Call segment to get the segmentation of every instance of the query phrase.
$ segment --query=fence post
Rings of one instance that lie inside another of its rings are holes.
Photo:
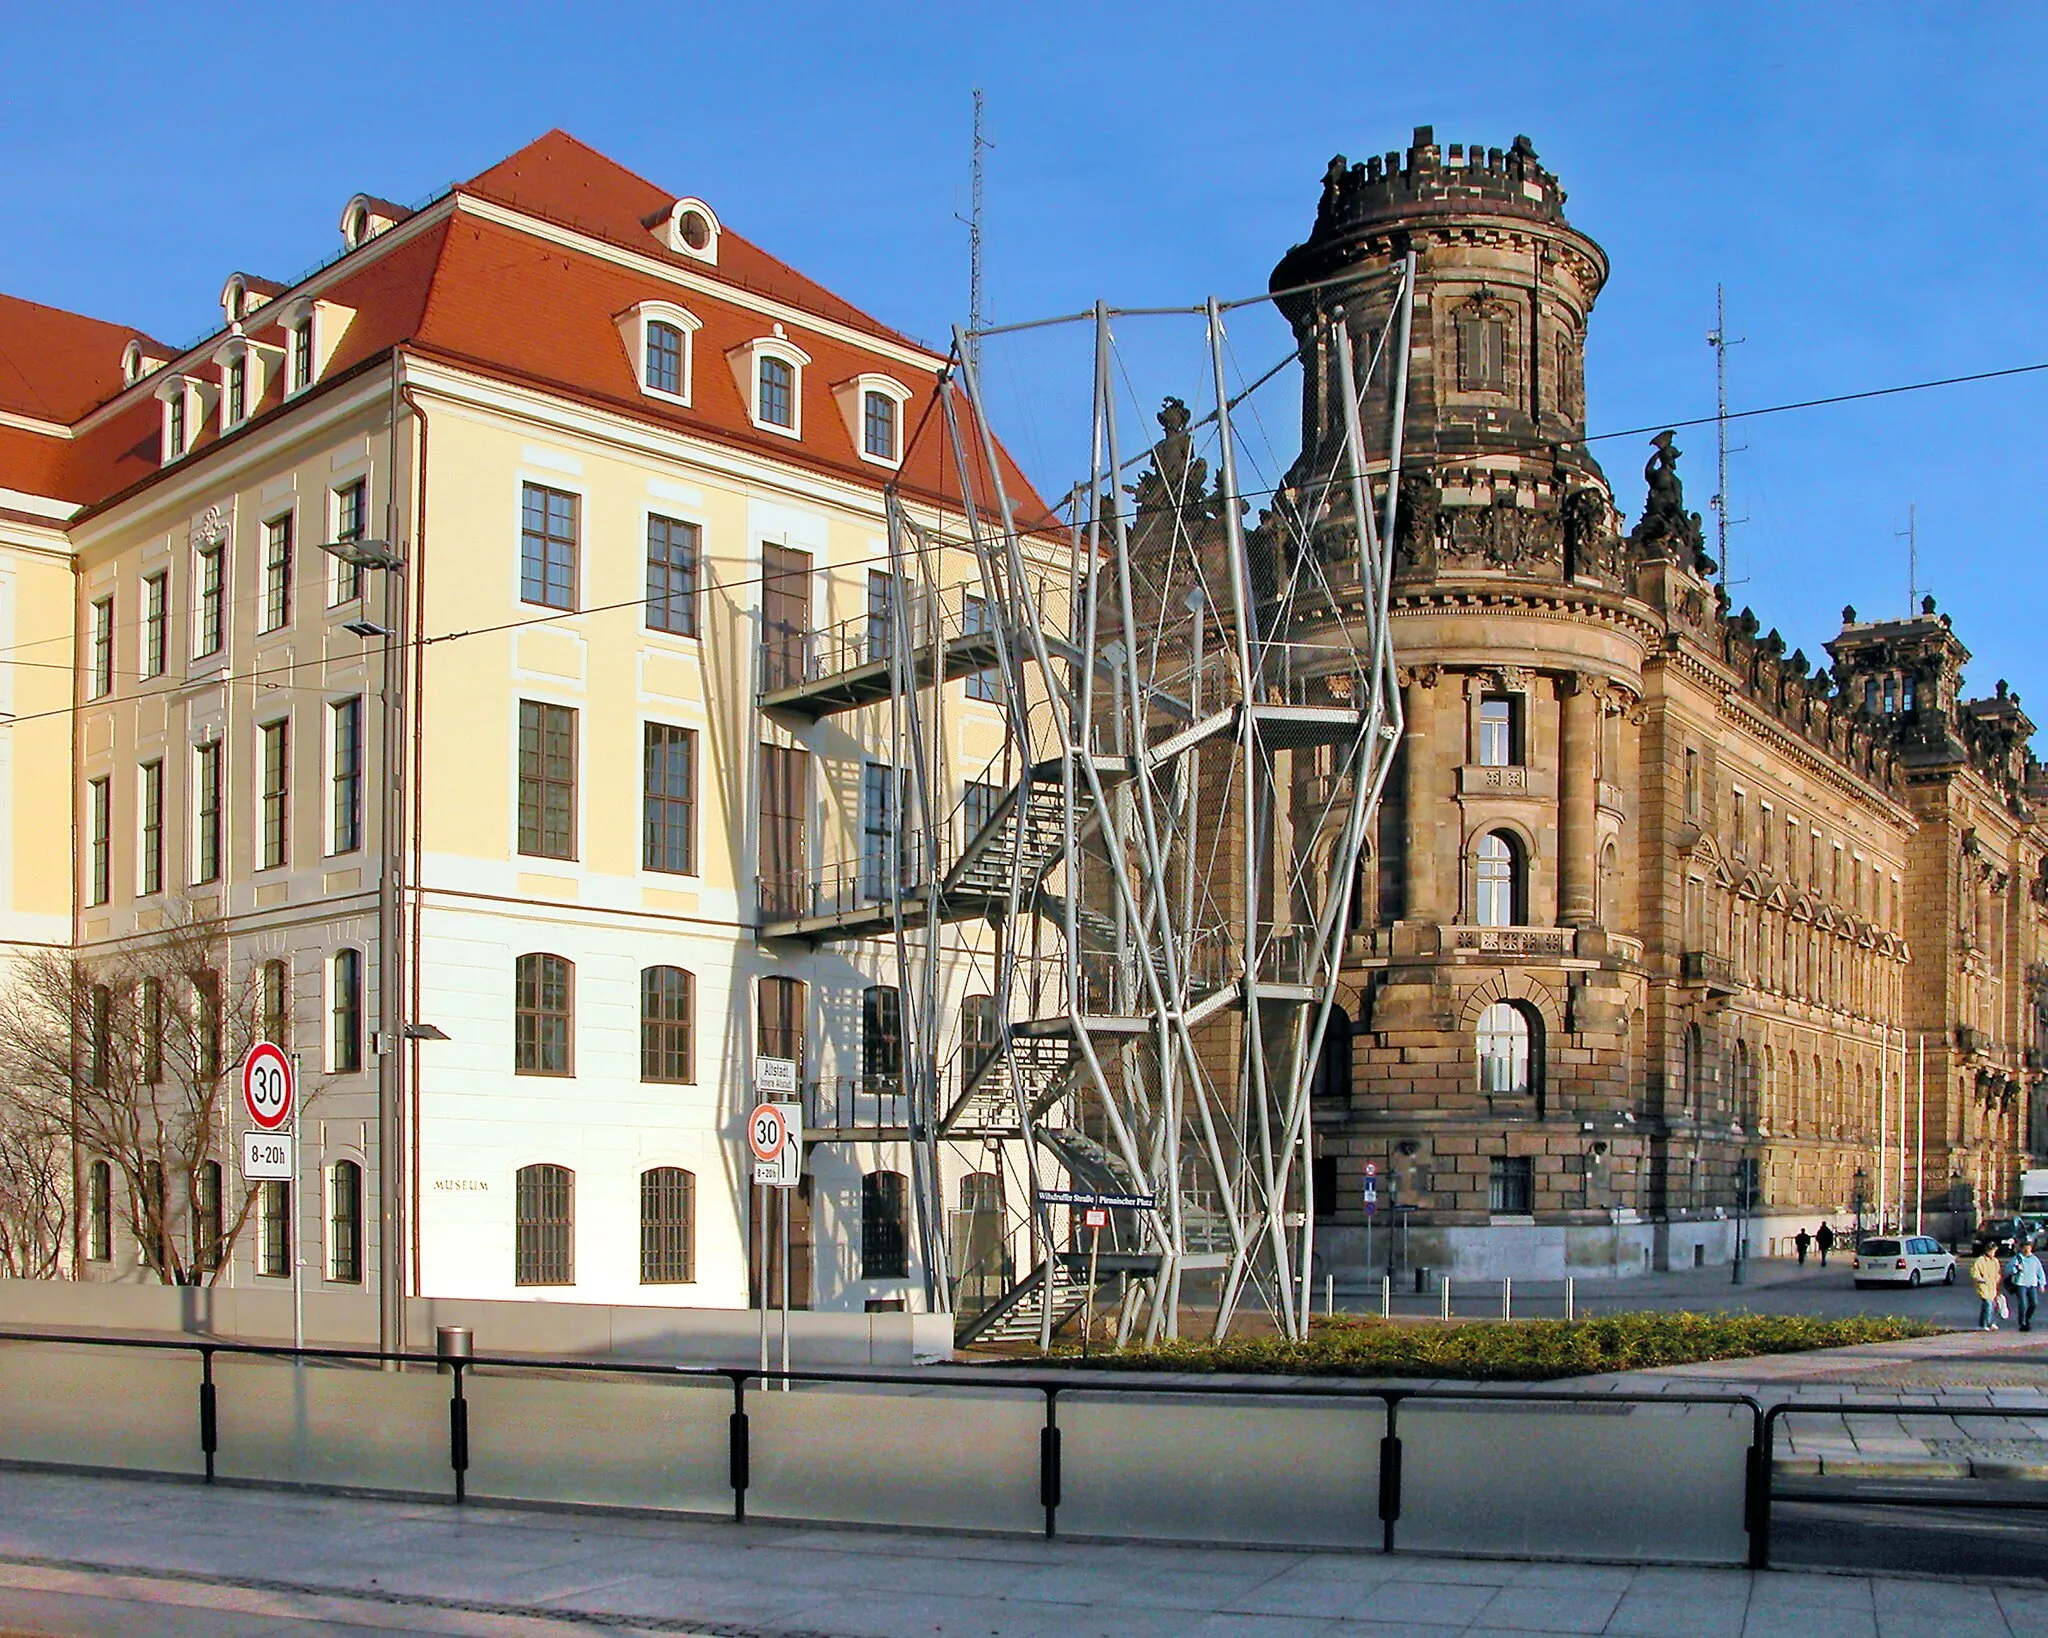
[[[1391,1307],[1392,1275],[1383,1273],[1381,1281],[1380,1306],[1380,1316],[1384,1319],[1391,1317]]]
[[[450,1459],[454,1477],[454,1498],[459,1505],[466,1501],[466,1472],[469,1465],[469,1437],[467,1405],[464,1390],[464,1370],[466,1362],[458,1359],[452,1363],[453,1385],[450,1406]]]
[[[1400,1394],[1384,1395],[1387,1427],[1380,1444],[1378,1515],[1383,1525],[1383,1552],[1390,1553],[1394,1550],[1396,1523],[1401,1512],[1402,1448],[1397,1426]]]
[[[1567,1322],[1572,1322],[1576,1319],[1575,1296],[1575,1278],[1568,1275],[1565,1280],[1564,1303],[1564,1317]]]
[[[750,1441],[748,1416],[745,1407],[746,1372],[734,1371],[731,1375],[734,1393],[734,1409],[729,1418],[729,1481],[734,1493],[734,1522],[745,1523],[745,1493],[748,1487],[750,1472]]]
[[[1772,1461],[1775,1407],[1756,1416],[1752,1445],[1748,1453],[1745,1493],[1745,1524],[1749,1537],[1749,1567],[1755,1570],[1768,1569],[1770,1560]]]
[[[1325,1317],[1331,1317],[1334,1313],[1334,1274],[1326,1274],[1324,1293],[1324,1307]]]
[[[1061,1500],[1061,1432],[1056,1421],[1056,1386],[1043,1389],[1046,1396],[1046,1421],[1040,1432],[1040,1497],[1045,1515],[1044,1533],[1049,1540],[1054,1536],[1056,1527],[1056,1512]]]
[[[1512,1320],[1511,1277],[1503,1276],[1502,1283],[1501,1316],[1503,1320]]]
[[[199,1421],[200,1443],[205,1465],[205,1483],[212,1484],[215,1480],[216,1453],[218,1441],[216,1388],[213,1378],[213,1348],[201,1346],[202,1380],[199,1390]]]
[[[1452,1318],[1452,1304],[1451,1277],[1447,1274],[1442,1277],[1440,1291],[1440,1318],[1446,1320]]]

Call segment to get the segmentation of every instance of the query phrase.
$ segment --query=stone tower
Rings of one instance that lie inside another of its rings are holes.
[[[1621,566],[1610,491],[1584,437],[1584,353],[1588,316],[1609,272],[1605,252],[1564,218],[1565,191],[1522,136],[1509,149],[1438,145],[1428,126],[1417,128],[1410,149],[1349,166],[1341,155],[1329,164],[1312,233],[1282,258],[1269,281],[1304,350],[1303,448],[1325,462],[1342,426],[1335,352],[1315,322],[1319,314],[1342,307],[1361,368],[1386,336],[1394,316],[1402,255],[1412,247],[1419,255],[1397,572],[1413,577],[1468,562],[1619,582]],[[1389,442],[1392,371],[1382,370],[1362,410],[1365,442],[1381,472]]]

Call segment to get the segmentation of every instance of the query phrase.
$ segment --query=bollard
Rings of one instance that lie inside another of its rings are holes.
[[[1501,1316],[1503,1320],[1512,1320],[1511,1285],[1511,1277],[1504,1276],[1502,1281]]]
[[[469,1327],[457,1326],[441,1326],[436,1328],[436,1354],[442,1360],[471,1358],[473,1353],[473,1333]],[[438,1367],[441,1374],[446,1374],[453,1368],[445,1364]]]
[[[1382,1275],[1380,1302],[1380,1317],[1386,1319],[1391,1317],[1392,1275]]]
[[[1446,1275],[1442,1279],[1440,1291],[1440,1318],[1447,1320],[1452,1317],[1452,1296],[1450,1276]]]
[[[1576,1320],[1575,1299],[1575,1279],[1568,1275],[1565,1281],[1564,1306],[1564,1317],[1568,1323]]]
[[[1334,1312],[1334,1274],[1326,1274],[1324,1294],[1324,1309],[1326,1317],[1332,1316]]]

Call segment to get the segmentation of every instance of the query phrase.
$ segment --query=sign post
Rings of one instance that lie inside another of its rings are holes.
[[[789,1370],[789,1204],[787,1191],[797,1186],[802,1171],[802,1111],[800,1103],[774,1100],[795,1098],[798,1080],[795,1060],[765,1057],[756,1061],[756,1087],[759,1100],[749,1116],[747,1134],[757,1199],[764,1205],[774,1197],[760,1193],[765,1187],[779,1192],[779,1298],[782,1371]],[[761,1280],[760,1361],[765,1372],[769,1359],[768,1332],[769,1266],[773,1250],[770,1219],[764,1208],[760,1218]]]
[[[1369,1270],[1375,1266],[1373,1251],[1373,1227],[1378,1205],[1378,1168],[1376,1162],[1369,1161],[1365,1163],[1362,1186],[1362,1202],[1365,1219],[1365,1244],[1364,1265]]]
[[[255,1183],[281,1181],[287,1184],[287,1236],[292,1269],[295,1350],[303,1348],[303,1299],[299,1240],[295,1127],[297,1059],[267,1040],[251,1046],[242,1063],[241,1080],[245,1108],[253,1127],[242,1134],[241,1158],[244,1180]]]
[[[1081,1225],[1090,1231],[1087,1289],[1084,1298],[1083,1358],[1087,1358],[1094,1314],[1094,1299],[1097,1283],[1101,1230],[1107,1226],[1109,1210],[1116,1209],[1151,1211],[1157,1209],[1154,1197],[1148,1194],[1116,1194],[1075,1190],[1041,1189],[1035,1192],[1039,1202],[1081,1208]],[[1048,1280],[1051,1265],[1048,1261]]]

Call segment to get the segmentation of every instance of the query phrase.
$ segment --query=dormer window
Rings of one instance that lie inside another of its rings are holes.
[[[643,393],[688,407],[692,400],[693,336],[702,323],[689,311],[667,301],[648,301],[627,310],[615,320],[628,357],[632,362]]]
[[[310,386],[313,376],[313,321],[310,313],[293,324],[289,331],[289,390],[296,392]]]
[[[683,335],[679,328],[665,321],[655,320],[646,325],[646,383],[650,390],[680,397],[682,388]]]
[[[716,215],[703,200],[692,197],[676,200],[668,209],[642,219],[663,245],[671,251],[714,265],[718,263],[718,251],[721,228]]]
[[[239,355],[228,361],[226,376],[226,396],[224,416],[224,427],[236,426],[247,417],[248,371],[246,355]]]
[[[832,391],[839,404],[854,448],[863,460],[893,468],[901,465],[903,436],[911,394],[910,389],[892,377],[876,373],[864,373],[835,385]]]
[[[166,402],[166,423],[165,438],[166,460],[175,460],[182,457],[187,450],[187,410],[186,395],[181,391]]]
[[[132,386],[149,374],[162,367],[167,359],[146,349],[142,339],[132,337],[124,349],[122,356],[122,374],[124,386]]]
[[[162,464],[169,465],[190,453],[197,430],[207,410],[210,398],[216,390],[211,383],[184,376],[177,376],[164,383],[156,392],[163,409],[161,444]]]
[[[346,247],[352,252],[370,239],[403,221],[414,213],[408,208],[364,194],[357,194],[344,206],[340,226]]]
[[[745,343],[727,353],[738,385],[748,401],[754,426],[790,437],[802,436],[803,371],[811,362],[810,355],[788,339],[779,323],[772,334]]]
[[[864,393],[863,422],[863,453],[878,459],[892,461],[897,459],[898,416],[896,402],[883,392],[871,390]]]
[[[796,369],[785,360],[765,355],[759,360],[756,417],[768,425],[793,430],[795,422],[793,397]]]

